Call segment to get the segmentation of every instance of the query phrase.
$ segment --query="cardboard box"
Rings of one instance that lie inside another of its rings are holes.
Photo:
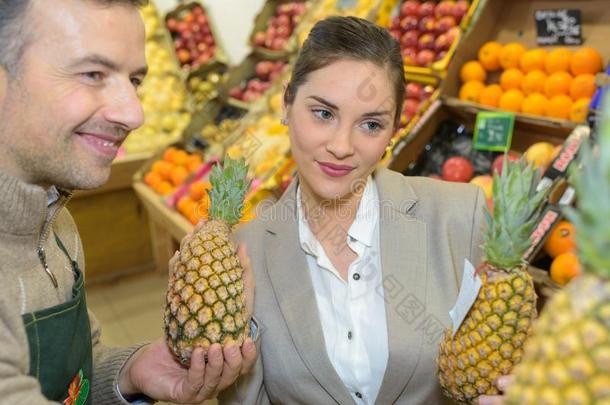
[[[463,108],[473,113],[482,110],[495,110],[478,104],[461,101],[458,97],[459,91],[462,84],[459,76],[459,72],[464,63],[470,60],[476,60],[480,47],[488,41],[494,40],[504,44],[515,41],[521,43],[529,49],[540,47],[536,42],[537,35],[534,14],[536,10],[547,9],[581,9],[583,45],[569,47],[576,50],[582,46],[589,46],[598,50],[606,62],[610,56],[610,47],[606,46],[610,35],[610,8],[607,0],[581,0],[577,1],[559,0],[548,1],[528,0],[487,0],[478,17],[473,23],[469,32],[465,35],[450,64],[442,90],[443,97],[448,104]],[[563,128],[572,129],[578,124],[570,121],[517,113],[517,121],[526,122],[537,127]],[[543,46],[549,50],[560,46]],[[493,73],[491,77],[492,80],[500,73]]]

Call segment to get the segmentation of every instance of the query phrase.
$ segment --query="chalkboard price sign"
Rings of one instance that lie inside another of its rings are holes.
[[[476,119],[473,141],[475,150],[483,150],[504,152],[510,149],[512,138],[515,117],[514,113],[506,112],[478,112]]]
[[[537,30],[537,41],[539,45],[582,45],[582,39],[581,12],[579,9],[556,9],[550,10],[535,10],[535,18]]]

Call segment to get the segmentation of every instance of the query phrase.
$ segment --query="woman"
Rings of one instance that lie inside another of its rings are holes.
[[[456,300],[465,258],[477,263],[480,259],[483,194],[475,186],[406,177],[377,166],[399,122],[405,85],[399,46],[386,31],[365,20],[349,17],[333,17],[318,23],[303,46],[284,96],[285,124],[289,126],[292,154],[298,166],[298,177],[276,204],[261,212],[237,237],[245,243],[256,279],[255,313],[260,329],[260,355],[254,370],[220,395],[220,403],[266,404],[392,403],[435,404],[444,402],[435,373],[435,358],[442,333],[449,324],[448,312]]]

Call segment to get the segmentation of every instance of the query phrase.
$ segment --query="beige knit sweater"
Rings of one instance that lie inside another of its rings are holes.
[[[18,179],[0,171],[0,404],[51,404],[42,394],[38,381],[29,375],[29,348],[21,315],[63,303],[71,297],[71,290],[74,280],[68,259],[58,248],[52,235],[54,230],[61,239],[73,259],[78,261],[80,268],[84,269],[84,259],[80,238],[74,222],[65,206],[70,196],[65,192],[56,203],[47,208],[47,193],[43,188],[22,182]],[[140,346],[125,348],[105,348],[100,342],[100,328],[94,316],[90,313],[93,353],[93,373],[91,393],[94,404],[112,404],[123,403],[114,389],[120,369],[124,363]],[[45,272],[37,255],[38,243],[43,243],[49,267],[57,279],[59,288],[54,287],[49,276]]]

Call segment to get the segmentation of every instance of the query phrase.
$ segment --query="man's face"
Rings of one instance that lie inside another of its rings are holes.
[[[25,49],[20,68],[14,78],[0,68],[0,168],[30,183],[46,187],[54,185],[70,189],[86,189],[98,187],[108,179],[111,163],[128,133],[143,123],[143,112],[136,94],[136,87],[143,79],[146,69],[144,50],[145,38],[144,27],[137,8],[121,4],[105,6],[94,1],[72,0],[33,0],[22,24],[31,39]]]

